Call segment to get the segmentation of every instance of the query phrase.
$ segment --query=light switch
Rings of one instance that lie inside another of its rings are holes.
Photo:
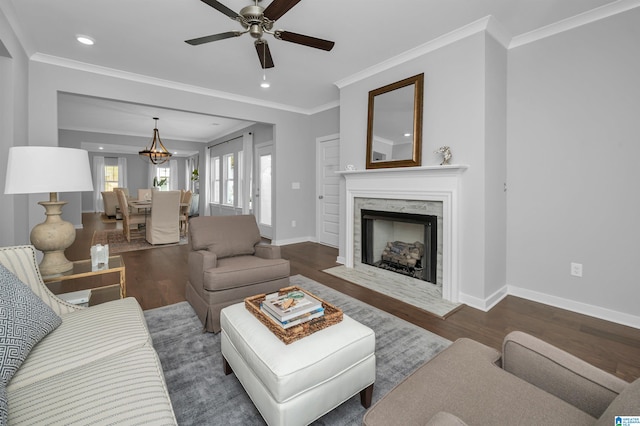
[[[300,189],[300,183],[298,182],[292,182],[292,189]]]

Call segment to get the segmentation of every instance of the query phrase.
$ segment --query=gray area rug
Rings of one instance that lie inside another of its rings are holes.
[[[186,301],[177,304],[146,311],[145,315],[155,347],[161,361],[176,417],[180,425],[265,425],[264,421],[246,393],[234,375],[224,376],[219,334],[203,333],[202,326],[190,305]],[[291,277],[291,284],[299,286],[339,307],[349,316],[373,329],[376,335],[376,379],[373,396],[374,403],[419,366],[449,345],[450,341],[378,309],[300,275]],[[316,421],[313,425],[360,425],[366,411],[360,403],[360,395],[356,395]]]

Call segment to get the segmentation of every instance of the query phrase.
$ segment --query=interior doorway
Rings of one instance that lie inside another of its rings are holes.
[[[273,145],[270,143],[256,145],[255,153],[255,171],[256,181],[254,195],[254,212],[262,238],[273,239],[273,190],[272,170],[273,168]]]

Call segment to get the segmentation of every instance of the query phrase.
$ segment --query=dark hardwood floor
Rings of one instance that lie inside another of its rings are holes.
[[[509,331],[518,330],[528,332],[628,381],[640,378],[640,330],[511,296],[505,298],[488,313],[464,306],[444,320],[406,304],[325,273],[322,270],[336,265],[337,250],[314,243],[300,243],[281,247],[283,256],[291,261],[291,275],[300,274],[393,314],[450,340],[462,337],[468,337],[499,349],[503,338]],[[185,285],[188,276],[187,265],[188,245],[122,253],[126,267],[127,295],[137,298],[144,310],[184,301]],[[83,214],[83,229],[77,231],[76,242],[65,252],[70,260],[88,259],[93,231],[100,229],[116,228],[114,223],[103,224],[98,214]]]

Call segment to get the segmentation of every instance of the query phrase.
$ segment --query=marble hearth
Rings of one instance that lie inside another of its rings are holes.
[[[375,268],[361,263],[360,224],[360,209],[372,207],[378,210],[424,214],[434,214],[438,216],[438,238],[437,285],[441,286],[442,298],[453,303],[458,303],[458,293],[459,247],[458,240],[460,217],[459,199],[460,193],[460,175],[469,167],[465,165],[450,165],[446,166],[435,166],[338,172],[346,179],[346,221],[345,268]]]

